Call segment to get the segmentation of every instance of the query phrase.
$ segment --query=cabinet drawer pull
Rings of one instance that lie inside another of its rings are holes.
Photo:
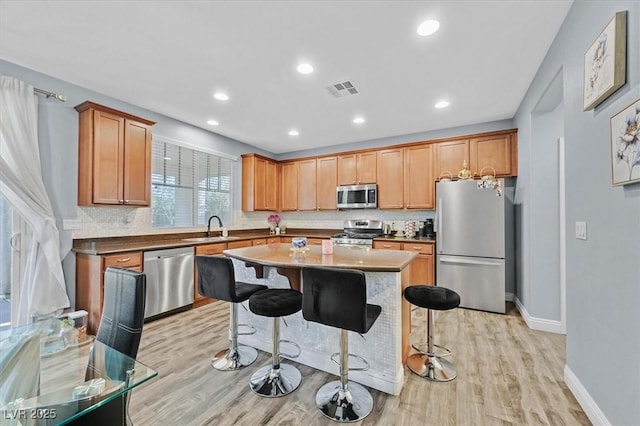
[[[132,259],[129,257],[127,258],[117,259],[118,264],[119,263],[122,263],[130,261]]]
[[[414,245],[413,250],[418,251],[424,250],[422,249],[425,247],[419,247],[415,246]]]
[[[388,244],[384,244],[383,247],[385,248],[389,248],[392,246]]]

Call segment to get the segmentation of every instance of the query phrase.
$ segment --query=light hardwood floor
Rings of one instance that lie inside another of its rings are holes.
[[[396,397],[372,390],[375,411],[360,424],[374,425],[589,425],[589,421],[563,380],[563,369],[565,361],[565,336],[530,330],[512,304],[508,304],[508,313],[503,315],[460,309],[436,313],[436,341],[454,351],[452,359],[458,370],[458,377],[449,383],[434,383],[414,375],[406,369],[404,386],[400,396]],[[270,354],[261,351],[255,364],[236,372],[217,372],[209,365],[212,354],[227,345],[228,303],[217,302],[144,325],[138,360],[159,371],[159,376],[134,391],[130,403],[130,414],[135,425],[336,425],[331,420],[325,419],[315,407],[315,393],[320,386],[337,377],[288,360],[283,360],[298,367],[302,374],[302,385],[293,393],[283,398],[261,398],[250,391],[248,381],[255,369],[270,362]],[[424,311],[419,309],[413,312],[413,334],[420,337],[424,335]]]

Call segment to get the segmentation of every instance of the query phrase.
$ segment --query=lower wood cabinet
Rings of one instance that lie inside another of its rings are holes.
[[[141,251],[104,255],[92,255],[80,253],[76,253],[76,309],[80,310],[84,310],[88,312],[88,316],[87,333],[95,335],[101,319],[104,296],[104,273],[107,267],[119,267],[141,272],[143,268],[143,255]]]
[[[252,246],[252,240],[241,240],[243,241],[238,241],[228,242],[227,244],[227,248],[230,249],[248,247]]]
[[[417,257],[411,262],[410,281],[410,285],[435,285],[434,272],[434,255],[433,253],[434,247],[433,243],[414,242],[374,241],[373,249],[383,249],[413,251],[418,253]]]
[[[418,253],[418,256],[411,262],[411,277],[410,281],[412,285],[435,285],[434,274],[434,265],[433,244],[429,243],[403,243],[403,250],[408,251],[414,251]]]

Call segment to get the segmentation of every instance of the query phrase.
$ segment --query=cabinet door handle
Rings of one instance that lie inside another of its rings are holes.
[[[117,260],[118,263],[122,263],[130,261],[131,259],[129,256],[128,258],[124,258],[118,259]]]

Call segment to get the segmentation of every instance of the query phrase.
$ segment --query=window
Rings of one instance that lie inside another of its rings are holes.
[[[151,202],[153,227],[191,227],[205,224],[210,215],[218,215],[225,225],[231,224],[232,188],[232,160],[223,156],[196,150],[186,146],[182,143],[167,138],[154,136],[152,147],[152,197]]]

